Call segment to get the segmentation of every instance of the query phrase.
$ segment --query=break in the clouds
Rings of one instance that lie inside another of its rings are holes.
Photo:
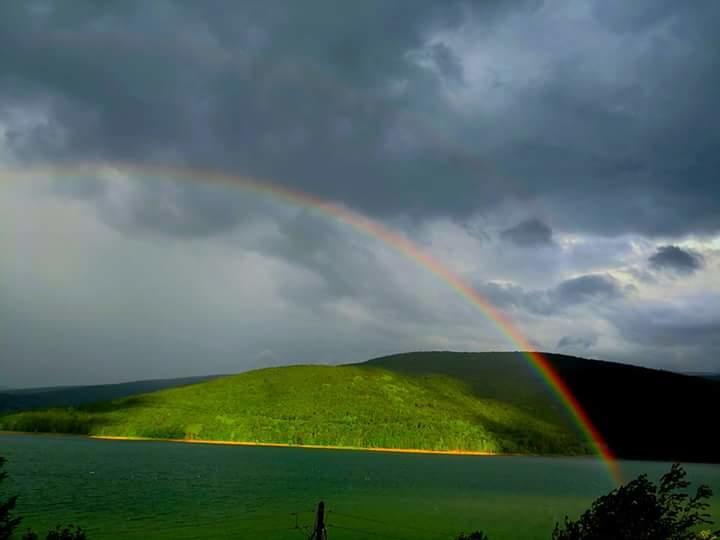
[[[719,92],[720,4],[711,0],[689,3],[621,0],[444,2],[417,0],[354,2],[339,10],[333,2],[130,1],[114,4],[30,0],[0,4],[0,167],[3,171],[1,237],[6,255],[0,259],[2,341],[10,352],[0,360],[0,385],[104,380],[233,370],[270,363],[359,360],[378,353],[424,348],[475,349],[513,348],[488,321],[434,277],[373,238],[316,213],[239,189],[202,182],[206,171],[253,178],[333,202],[397,230],[438,259],[514,320],[532,343],[547,349],[688,370],[719,369],[712,331],[720,309],[717,280],[720,225],[718,167],[720,128],[711,116]],[[123,169],[124,164],[196,171],[193,181],[177,181]],[[86,162],[100,167],[90,178],[75,181],[68,168]],[[23,183],[15,172],[43,164],[47,178]],[[703,299],[703,317],[695,317],[699,298]]]

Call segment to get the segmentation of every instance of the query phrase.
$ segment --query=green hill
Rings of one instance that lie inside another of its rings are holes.
[[[199,383],[75,408],[42,410],[1,415],[0,429],[138,437],[180,438],[365,447],[383,447],[546,454],[585,454],[591,451],[561,405],[520,354],[429,352],[389,356],[359,364],[339,366],[294,366],[258,370]],[[720,397],[720,384],[708,380],[649,369],[558,355],[546,355],[573,391],[617,454],[628,457],[707,461],[720,461],[719,447],[706,420]]]
[[[614,453],[623,458],[680,461],[720,462],[720,443],[715,435],[716,429],[714,415],[720,401],[720,381],[629,365],[554,354],[544,354],[581,404]],[[477,396],[502,398],[508,402],[532,410],[542,416],[550,411],[563,412],[536,374],[527,367],[526,360],[519,353],[474,353],[429,352],[400,354],[368,361],[367,365],[377,365],[404,373],[424,374],[443,373],[466,382]]]

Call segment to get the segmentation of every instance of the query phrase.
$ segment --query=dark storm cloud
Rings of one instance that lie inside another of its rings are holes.
[[[720,87],[718,64],[720,4],[711,0],[688,3],[650,1],[568,3],[431,1],[353,2],[338,10],[334,1],[309,2],[148,2],[96,3],[4,2],[0,7],[0,119],[12,110],[37,110],[46,116],[42,122],[11,125],[7,145],[20,159],[62,161],[105,159],[190,165],[267,178],[380,216],[396,213],[462,216],[511,199],[544,200],[557,212],[552,222],[565,230],[666,235],[719,230],[717,169],[720,126],[709,121]],[[175,234],[221,230],[234,223],[204,201],[176,193],[190,226],[178,226],[168,214],[151,219],[138,210],[138,220]],[[451,35],[475,28],[466,41],[442,42],[437,31]],[[468,106],[454,106],[450,97],[458,93],[471,97]],[[473,46],[488,53],[472,54]]]
[[[501,232],[501,237],[505,240],[509,241],[521,247],[530,247],[540,245],[549,245],[553,243],[553,236],[552,229],[546,224],[537,218],[524,221],[513,227],[507,229]]]
[[[657,270],[675,272],[681,274],[692,274],[703,267],[704,261],[702,255],[681,248],[673,245],[667,245],[658,247],[656,253],[648,258],[651,267]]]
[[[557,349],[588,349],[594,346],[597,342],[597,336],[564,336],[557,342]]]
[[[622,288],[616,279],[608,275],[593,274],[581,276],[564,281],[557,286],[553,292],[553,296],[560,304],[567,305],[572,305],[593,299],[610,299],[622,297],[623,293]]]
[[[629,292],[616,279],[609,275],[597,274],[589,274],[563,281],[554,287],[546,290],[527,290],[521,286],[514,284],[503,284],[492,282],[476,285],[477,289],[494,304],[501,308],[515,307],[528,312],[540,315],[551,315],[572,307],[590,303],[602,303],[623,298]]]

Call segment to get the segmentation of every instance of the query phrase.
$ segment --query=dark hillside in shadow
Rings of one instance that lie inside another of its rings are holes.
[[[622,458],[712,462],[720,462],[720,443],[715,435],[717,427],[717,412],[720,407],[720,382],[704,378],[622,364],[554,354],[545,354],[581,404],[615,453]],[[367,364],[405,373],[422,374],[443,374],[458,378],[468,383],[480,397],[498,398],[525,407],[533,408],[551,397],[550,391],[522,354],[513,352],[487,353],[421,352],[395,355],[370,360]],[[546,405],[541,410],[553,410],[565,414],[559,403],[551,408]]]

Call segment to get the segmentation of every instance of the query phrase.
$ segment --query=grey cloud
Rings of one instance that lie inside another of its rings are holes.
[[[689,364],[708,369],[717,369],[717,360],[720,350],[720,297],[711,293],[684,299],[683,303],[672,303],[654,302],[619,310],[610,320],[625,341],[640,347],[645,354],[634,354],[644,362],[664,363],[676,369]]]
[[[657,270],[675,272],[681,274],[691,274],[702,268],[704,264],[704,259],[701,254],[686,250],[674,245],[659,246],[656,251],[648,260],[651,267]]]
[[[635,279],[640,282],[645,284],[649,284],[653,285],[658,283],[657,275],[643,267],[632,266],[623,270]]]
[[[125,233],[135,235],[163,235],[194,238],[205,237],[230,230],[237,225],[259,220],[269,212],[272,201],[254,194],[248,189],[235,189],[231,186],[193,181],[186,178],[182,181],[169,180],[161,174],[129,174],[121,169],[108,168],[62,175],[52,186],[53,193],[61,196],[95,203],[98,216],[101,221]],[[201,178],[202,174],[198,173],[197,178]]]
[[[718,168],[719,125],[710,121],[720,87],[718,64],[720,4],[711,0],[693,2],[598,0],[582,2],[415,0],[353,2],[339,10],[333,0],[258,2],[205,1],[49,2],[0,2],[0,160],[62,164],[84,161],[113,161],[209,169],[266,180],[342,204],[410,232],[440,221],[479,224],[467,229],[480,243],[447,236],[452,267],[478,267],[476,289],[498,307],[550,330],[542,342],[581,349],[594,316],[605,347],[607,316],[623,340],[614,351],[650,365],[664,351],[691,351],[694,362],[717,352],[717,301],[705,298],[683,307],[647,306],[644,293],[630,302],[631,289],[610,275],[631,275],[651,297],[664,271],[699,275],[682,286],[695,287],[713,268],[711,259],[668,244],[646,261],[639,255],[658,236],[671,245],[675,237],[713,235],[720,231]],[[61,195],[94,203],[100,221],[122,231],[123,241],[155,235],[153,245],[187,253],[177,240],[193,239],[198,250],[217,245],[282,268],[261,298],[247,302],[268,301],[272,331],[242,321],[239,340],[256,339],[239,353],[268,364],[276,358],[327,359],[351,350],[354,359],[461,336],[462,319],[443,295],[422,297],[424,281],[378,249],[311,213],[276,208],[244,193],[197,182],[148,181],[142,178],[129,183],[57,181]],[[122,358],[132,356],[136,373],[142,372],[143,350],[158,358],[153,375],[191,374],[202,347],[183,353],[156,337],[152,320],[145,334],[110,352],[114,376],[122,376]],[[127,261],[140,273],[130,281],[111,274],[126,261],[101,268],[107,278],[96,299],[79,298],[102,313],[110,290],[123,299],[147,266],[175,275],[179,268],[146,260],[153,255],[143,252],[143,260]],[[46,306],[32,287],[16,287],[15,276],[0,285],[17,293],[18,306],[31,296],[52,321],[61,321],[77,299],[63,296],[66,305]],[[103,338],[96,336],[60,354],[80,374],[85,361],[103,351]],[[12,351],[19,359],[49,355],[60,328],[46,343],[32,334]],[[209,289],[199,271],[166,290],[168,307],[183,293]],[[338,307],[372,314],[361,330],[348,328]],[[45,249],[34,266],[62,270],[56,255]],[[527,249],[496,249],[497,214],[503,214],[501,239]],[[215,355],[220,372],[229,370],[237,351]],[[5,220],[6,239],[33,250],[10,234],[16,224]],[[174,357],[182,358],[183,374],[169,371]],[[204,295],[187,305],[211,310]],[[18,319],[7,328],[29,327],[31,321]],[[203,313],[207,326],[225,326]],[[505,221],[538,215],[549,220]],[[311,328],[322,325],[321,338]]]
[[[564,336],[558,341],[557,346],[558,349],[568,349],[573,350],[582,349],[586,350],[592,347],[596,344],[598,339],[597,336],[592,335],[590,336]]]
[[[463,68],[457,57],[451,49],[442,43],[436,43],[423,50],[411,51],[408,55],[413,61],[436,72],[439,77],[451,80],[456,83],[461,83],[464,77]]]
[[[677,318],[673,320],[658,320],[642,321],[637,319],[625,320],[625,322],[630,322],[630,326],[624,328],[622,332],[624,336],[632,341],[654,346],[664,346],[669,347],[690,346],[706,351],[710,348],[717,350],[720,346],[720,320],[715,319],[700,321],[683,321],[680,314],[676,314]]]
[[[12,264],[0,265],[0,291],[7,300],[0,305],[8,337],[8,358],[21,358],[23,367],[1,366],[19,385],[37,381],[56,383],[73,380],[91,382],[209,372],[230,372],[272,362],[358,361],[376,354],[426,348],[497,349],[508,345],[479,314],[437,280],[382,245],[314,213],[275,208],[260,224],[255,220],[223,237],[201,238],[191,244],[162,238],[145,243],[100,226],[92,228],[93,208],[52,198],[52,208],[64,211],[47,215],[43,201],[30,204],[28,199],[11,195],[0,197],[0,238],[19,251]],[[694,350],[687,366],[712,366],[714,346],[711,339],[719,304],[709,298],[675,311],[669,322],[661,317],[666,307],[649,310],[643,297],[626,302],[627,288],[608,274],[584,274],[542,289],[523,279],[515,283],[477,280],[474,288],[524,328],[531,343],[583,352],[572,338],[602,335],[604,349],[592,346],[596,357],[655,365],[664,349]],[[605,332],[608,320],[626,333],[617,349]],[[52,249],[54,238],[64,238],[59,250]],[[16,237],[27,238],[27,244],[12,244]],[[493,245],[482,245],[491,257]]]
[[[255,247],[259,252],[279,257],[296,266],[306,269],[322,279],[323,298],[336,298],[361,296],[372,292],[366,279],[368,268],[373,266],[373,254],[366,247],[354,244],[354,249],[347,244],[354,239],[343,236],[338,226],[307,211],[301,211],[285,220],[281,220],[276,235],[268,239],[261,239]],[[319,291],[295,291],[291,294],[309,294],[318,298]]]
[[[656,24],[660,21],[665,20],[675,12],[676,6],[674,0],[657,0],[653,2],[638,2],[628,3],[621,0],[609,0],[598,2],[593,5],[593,10],[599,21],[618,32],[631,31],[637,28],[644,28]]]
[[[589,274],[563,281],[554,287],[546,290],[527,290],[520,285],[492,282],[476,285],[480,292],[499,308],[516,308],[539,315],[550,315],[559,313],[568,308],[589,303],[602,303],[623,298],[628,292],[613,276],[598,274]]]
[[[561,305],[572,305],[596,299],[611,299],[623,296],[623,290],[617,280],[610,275],[592,274],[577,277],[563,281],[552,291],[552,295]]]
[[[437,323],[444,320],[444,311],[440,309],[429,310],[403,282],[401,273],[389,272],[386,266],[387,261],[381,261],[376,251],[385,249],[380,242],[367,242],[363,236],[349,230],[346,226],[303,209],[289,216],[276,218],[277,227],[273,234],[261,237],[249,247],[261,254],[279,258],[298,270],[304,270],[316,278],[315,284],[299,288],[293,284],[280,287],[282,295],[290,301],[327,314],[327,309],[339,301],[350,301],[372,310],[378,317],[387,316],[402,321]],[[412,265],[395,255],[399,269]]]
[[[243,197],[236,194],[232,197],[222,198],[217,196],[217,191],[203,186],[182,186],[149,182],[140,186],[139,191],[121,204],[117,204],[107,197],[100,199],[99,208],[100,215],[107,223],[130,232],[158,232],[166,234],[182,236],[205,236],[229,229],[246,219],[257,214],[258,208],[243,206]]]
[[[505,240],[509,241],[521,247],[529,247],[541,245],[549,245],[553,243],[553,233],[551,228],[541,220],[534,218],[522,222],[501,232],[501,237]]]
[[[716,172],[719,128],[706,121],[720,87],[711,52],[719,46],[715,23],[720,12],[718,3],[590,2],[589,17],[571,26],[563,13],[577,5],[532,2],[437,3],[432,1],[362,2],[338,11],[333,3],[320,0],[308,3],[282,2],[271,7],[237,3],[125,2],[120,6],[82,2],[70,4],[4,3],[0,11],[0,108],[43,110],[48,118],[37,126],[15,126],[10,149],[24,160],[68,161],[108,159],[212,168],[269,179],[380,216],[401,213],[462,216],[510,200],[544,200],[554,212],[553,224],[564,230],[669,235],[720,230]],[[177,234],[232,226],[232,221],[188,196],[189,227],[177,226],[167,214],[151,220],[139,210],[138,219]],[[446,96],[459,92],[481,102],[502,99],[507,107],[463,106],[459,111]],[[388,151],[402,132],[414,141],[404,153]],[[480,60],[467,50],[481,46],[486,77],[472,64]],[[458,44],[437,37],[465,33],[470,37]],[[523,65],[538,76],[530,81],[520,75]]]
[[[551,310],[545,293],[541,291],[528,291],[523,287],[514,283],[501,283],[489,281],[477,283],[473,286],[483,297],[488,299],[492,304],[504,310],[512,308],[518,308],[535,313],[549,313]]]

